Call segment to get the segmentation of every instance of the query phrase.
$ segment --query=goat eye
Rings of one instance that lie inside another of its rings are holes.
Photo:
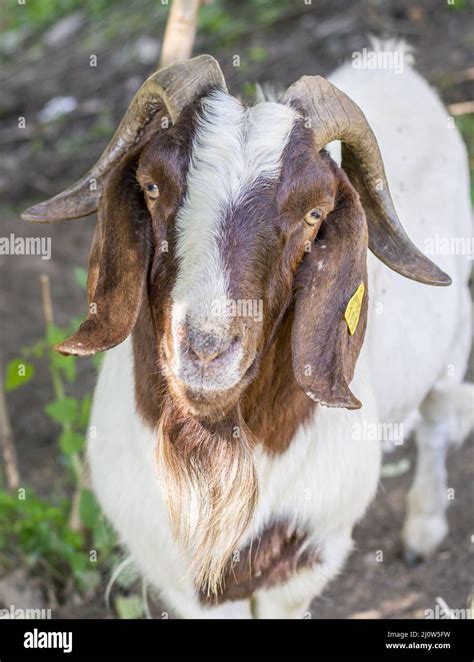
[[[153,183],[150,183],[145,186],[145,190],[148,197],[152,199],[157,199],[159,196],[159,189],[157,185]]]
[[[315,226],[322,217],[322,212],[318,209],[313,209],[305,215],[304,220],[306,224],[312,227]]]

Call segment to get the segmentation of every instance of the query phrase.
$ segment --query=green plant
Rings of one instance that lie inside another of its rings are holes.
[[[99,523],[95,524],[92,538],[86,530],[75,531],[69,525],[70,502],[64,498],[56,500],[39,498],[32,490],[22,488],[18,494],[11,494],[0,490],[0,536],[1,564],[6,571],[20,564],[30,570],[46,577],[54,587],[57,593],[61,594],[72,578],[74,587],[80,592],[89,591],[97,586],[100,581],[100,575],[98,562],[111,556],[115,541],[113,534],[110,530],[99,532]],[[95,545],[99,534],[101,536],[98,557],[87,548]],[[100,527],[108,528],[107,524],[102,520]]]
[[[48,365],[55,399],[45,406],[45,414],[60,426],[59,445],[67,460],[74,474],[76,481],[80,481],[83,463],[82,457],[85,441],[85,435],[90,413],[91,398],[88,393],[82,398],[77,398],[67,394],[66,389],[66,384],[72,384],[76,380],[77,372],[76,366],[77,358],[73,356],[67,357],[60,355],[54,350],[54,346],[61,342],[74,332],[78,325],[78,320],[74,319],[68,327],[62,328],[54,324],[51,311],[46,310],[46,336],[31,347],[22,348],[22,357],[14,359],[7,365],[5,387],[6,392],[16,389],[30,381],[35,373],[35,367],[29,360],[46,358]],[[84,281],[82,270],[76,269],[75,274],[77,282],[83,287]],[[94,363],[98,366],[98,358]]]
[[[20,356],[10,361],[7,365],[4,388],[7,393],[17,389],[34,379],[36,362],[47,360],[54,398],[45,408],[46,415],[59,426],[58,443],[62,459],[70,469],[70,485],[74,495],[72,499],[48,497],[41,498],[28,488],[21,488],[16,495],[0,490],[0,566],[20,562],[33,571],[40,565],[60,591],[71,577],[75,588],[80,592],[94,587],[100,579],[97,562],[101,562],[100,567],[106,570],[115,559],[115,537],[105,520],[91,490],[87,488],[84,478],[84,446],[91,405],[91,396],[74,397],[68,393],[68,387],[76,381],[76,357],[64,357],[53,350],[54,346],[69,336],[78,325],[78,319],[63,329],[53,323],[47,279],[43,279],[43,304],[46,321],[45,336],[32,346],[23,348]],[[86,283],[86,272],[81,269],[75,269],[75,281],[83,288]],[[100,357],[93,360],[96,369],[100,363]]]

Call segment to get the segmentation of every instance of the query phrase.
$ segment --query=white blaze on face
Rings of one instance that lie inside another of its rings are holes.
[[[172,326],[175,343],[177,325],[187,313],[203,331],[225,334],[228,324],[227,313],[216,316],[216,302],[227,301],[229,288],[229,274],[219,252],[218,239],[225,239],[224,219],[229,210],[236,206],[244,193],[260,178],[270,179],[280,176],[281,156],[298,113],[289,107],[271,102],[265,102],[247,109],[236,99],[221,91],[215,91],[203,100],[203,112],[197,127],[187,179],[187,195],[176,217],[178,270],[176,282],[172,292],[173,307]],[[219,310],[226,310],[225,306],[218,306]]]

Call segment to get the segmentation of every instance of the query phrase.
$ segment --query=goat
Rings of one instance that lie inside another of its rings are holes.
[[[249,108],[228,93],[220,67],[211,56],[201,56],[155,72],[138,91],[105,153],[84,178],[64,192],[24,212],[24,219],[43,222],[77,218],[99,210],[88,273],[89,316],[75,335],[58,346],[60,353],[84,356],[108,349],[95,392],[88,445],[93,486],[104,509],[144,577],[180,616],[204,618],[233,617],[299,618],[341,568],[352,547],[352,529],[378,490],[382,443],[371,435],[355,434],[366,423],[413,421],[420,455],[403,535],[409,554],[430,555],[447,532],[444,457],[449,442],[460,441],[472,425],[473,385],[463,383],[471,339],[468,260],[440,254],[439,261],[452,277],[451,288],[427,288],[420,284],[449,285],[450,278],[413,245],[397,217],[374,130],[385,157],[395,201],[414,241],[421,244],[436,233],[466,234],[471,223],[465,150],[438,99],[411,67],[398,77],[384,70],[357,71],[345,64],[329,81],[318,76],[301,78],[276,102],[265,101]]]

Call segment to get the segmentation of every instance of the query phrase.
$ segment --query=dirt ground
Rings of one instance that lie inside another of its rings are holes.
[[[50,275],[56,321],[61,324],[85,311],[85,295],[73,281],[73,267],[86,265],[95,221],[93,217],[56,226],[32,227],[19,221],[20,210],[55,193],[82,175],[101,153],[134,92],[153,68],[150,58],[163,33],[163,23],[151,27],[136,2],[118,2],[113,15],[92,21],[79,11],[76,29],[66,36],[49,32],[27,35],[13,57],[7,58],[0,74],[0,148],[1,235],[52,237],[52,259],[0,256],[0,361],[5,362],[18,355],[20,347],[33,344],[43,333],[44,324],[40,300],[39,274]],[[368,45],[367,34],[404,37],[415,47],[417,67],[439,90],[446,104],[472,100],[472,81],[459,80],[458,73],[472,66],[474,35],[473,13],[452,9],[442,0],[374,0],[370,1],[314,0],[309,7],[298,1],[288,15],[264,27],[253,27],[252,15],[238,43],[223,43],[211,35],[200,35],[194,51],[212,53],[221,61],[231,91],[246,90],[252,81],[288,84],[303,74],[327,74],[352,53]],[[403,475],[382,479],[376,500],[355,533],[356,548],[342,574],[313,605],[313,617],[423,618],[424,609],[433,608],[437,597],[442,597],[451,608],[464,608],[471,590],[474,566],[473,509],[474,438],[469,440],[449,458],[449,485],[455,489],[455,497],[449,511],[450,533],[432,560],[409,568],[401,558],[400,531],[404,513],[404,499],[413,474],[414,448],[399,450],[385,459],[392,464],[406,457],[411,464]],[[43,493],[63,490],[65,480],[58,459],[55,427],[41,409],[52,397],[49,375],[43,364],[32,383],[7,397],[23,481]],[[51,97],[72,96],[77,100],[77,109],[54,122],[42,123],[37,116]],[[105,616],[106,612],[96,599],[89,604],[65,605],[62,616]],[[76,389],[79,394],[93,389],[94,371],[83,363]],[[91,52],[97,54],[100,65],[92,74],[87,62]],[[241,52],[242,67],[232,67],[232,56]],[[26,130],[20,131],[16,124],[20,115],[26,117]],[[383,550],[384,562],[376,562],[376,551]],[[121,20],[130,14],[134,20]]]

